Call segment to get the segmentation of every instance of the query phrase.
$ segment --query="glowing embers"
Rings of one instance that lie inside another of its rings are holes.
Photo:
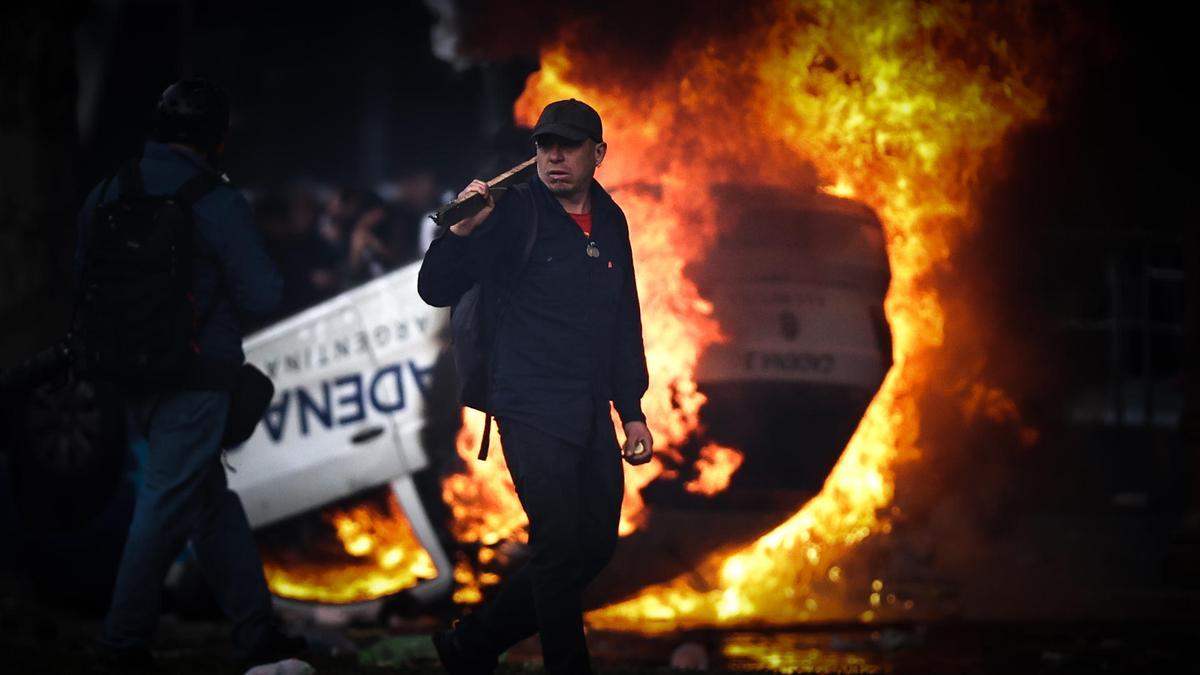
[[[394,496],[384,487],[326,508],[319,513],[304,514],[257,533],[266,578],[271,592],[283,598],[336,604],[362,602],[397,593],[438,575],[430,555],[420,543]]]
[[[452,534],[462,544],[479,544],[490,546],[506,540],[527,541],[526,525],[528,521],[517,497],[504,457],[497,425],[492,424],[489,456],[486,462],[477,460],[484,420],[484,414],[465,407],[462,413],[462,426],[456,440],[457,452],[466,469],[465,473],[456,473],[445,477],[442,486],[442,496],[452,515],[450,526]]]

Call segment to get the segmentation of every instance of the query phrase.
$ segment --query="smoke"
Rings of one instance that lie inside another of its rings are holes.
[[[599,3],[578,0],[550,3],[522,0],[511,2],[482,2],[467,0],[425,0],[426,5],[438,18],[432,32],[433,51],[437,56],[459,67],[486,60],[537,59],[544,47],[563,42],[574,49],[611,56],[608,65],[615,67],[617,74],[637,76],[637,71],[662,63],[681,43],[703,44],[717,36],[736,37],[763,25],[759,17],[775,3],[702,1],[696,2],[638,2],[627,0]]]
[[[1063,233],[1118,226],[1131,170],[1113,155],[1123,134],[1136,124],[1119,102],[1140,75],[1117,65],[1132,56],[1118,47],[1118,29],[1101,13],[1033,5],[1026,17],[1035,28],[1013,47],[1047,54],[1032,77],[1051,83],[1045,116],[1039,123],[1019,129],[988,157],[974,188],[975,226],[933,278],[946,312],[945,337],[933,387],[920,398],[924,459],[897,467],[895,505],[899,510],[894,534],[877,561],[879,575],[895,579],[920,579],[936,569],[946,586],[973,595],[968,613],[1004,616],[1079,612],[1089,586],[1100,574],[1093,540],[1070,537],[1071,529],[1044,530],[1047,514],[1072,513],[1094,488],[1094,469],[1080,460],[1090,455],[1066,417],[1068,402],[1080,386],[1070,364],[1086,349],[1063,330],[1085,269],[1095,266],[1094,247]],[[957,393],[981,381],[989,386],[975,407],[961,405]],[[984,400],[993,392],[1003,392],[1008,404],[995,406]],[[1015,579],[1014,585],[983,583],[981,579]]]
[[[461,25],[459,3],[455,0],[424,0],[426,6],[434,15],[437,19],[431,29],[431,48],[433,55],[454,66],[456,70],[463,70],[470,66],[472,61],[459,52]]]

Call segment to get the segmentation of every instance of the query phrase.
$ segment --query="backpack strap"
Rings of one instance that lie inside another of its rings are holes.
[[[512,277],[518,277],[528,262],[538,235],[540,214],[536,201],[528,183],[523,183],[513,187],[514,192],[526,195],[530,199],[531,213],[531,227],[523,244],[520,263]],[[485,423],[478,456],[479,461],[486,461],[490,445],[490,433],[493,416],[490,412],[485,412]],[[499,310],[488,358],[488,368],[492,368],[495,361],[495,346],[497,342],[501,320],[508,305],[507,301]],[[485,396],[490,397],[491,389],[489,381]],[[486,406],[490,410],[490,400]]]
[[[485,412],[485,423],[482,435],[479,452],[477,457],[479,461],[486,461],[490,446],[490,434],[493,416],[490,412]]]
[[[528,183],[517,186],[517,192],[526,194],[529,198],[532,211],[531,219],[532,224],[527,237],[523,244],[520,267],[518,267],[517,276],[523,271],[531,256],[533,248],[537,238],[539,227],[539,210],[531,188]]]

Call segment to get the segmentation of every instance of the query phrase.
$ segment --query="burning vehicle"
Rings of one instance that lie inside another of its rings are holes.
[[[791,491],[799,501],[818,492],[892,364],[892,340],[883,307],[890,277],[882,224],[868,206],[819,191],[727,184],[713,187],[719,226],[717,238],[705,257],[692,263],[686,271],[703,297],[710,301],[724,338],[703,350],[694,376],[707,401],[701,414],[705,439],[745,450],[744,460],[737,472],[737,487],[760,494],[765,490]]]
[[[704,348],[696,364],[695,381],[705,400],[698,426],[682,447],[690,454],[699,446],[695,480],[656,480],[641,491],[649,513],[644,526],[626,536],[614,562],[595,583],[594,595],[604,598],[622,597],[674,575],[694,573],[694,565],[715,551],[750,542],[767,532],[820,491],[892,365],[892,338],[883,307],[890,277],[882,224],[869,206],[818,190],[726,183],[711,188],[718,236],[705,255],[693,261],[684,271],[711,306],[711,316],[720,326],[723,337]],[[613,191],[618,201],[627,189]]]
[[[407,591],[420,600],[443,595],[450,587],[452,572],[446,552],[420,495],[413,476],[436,465],[428,448],[437,448],[436,429],[455,420],[452,372],[438,375],[439,359],[444,353],[446,313],[424,305],[415,294],[418,265],[412,265],[353,289],[250,336],[244,343],[247,358],[275,381],[276,395],[253,436],[230,456],[229,485],[241,498],[252,526],[264,533],[261,539],[268,583],[279,596],[339,603]],[[382,514],[359,504],[344,515],[325,518],[343,544],[330,564],[311,566],[312,556],[301,562],[289,562],[305,548],[323,545],[284,525],[282,536],[278,523],[374,488],[384,490]]]
[[[474,603],[522,557],[524,520],[500,453],[485,464],[471,459],[479,437],[474,412],[459,409],[448,341],[448,311],[426,306],[415,293],[419,264],[411,264],[256,332],[244,341],[245,356],[274,380],[276,396],[249,441],[227,455],[229,486],[239,494],[260,544],[268,585],[284,605],[303,610],[323,604],[347,605],[371,618],[388,598],[404,597],[424,606],[445,602]],[[758,186],[722,185],[712,191],[723,233],[707,257],[688,267],[725,335],[700,353],[695,379],[708,401],[683,450],[690,455],[703,441],[696,480],[683,481],[684,451],[665,449],[667,466],[647,481],[632,475],[626,480],[636,486],[627,498],[637,512],[621,527],[626,539],[620,554],[653,561],[668,550],[689,559],[763,532],[818,491],[890,365],[890,335],[881,310],[889,276],[880,223],[868,207],[814,190],[801,192]],[[610,567],[626,571],[597,581],[599,595],[616,598],[676,572],[674,564],[643,564],[635,575],[619,560]],[[739,513],[699,536],[684,523],[732,508]],[[618,200],[647,189],[627,186],[613,191]],[[492,500],[470,503],[480,491],[493,493]]]
[[[663,187],[652,197],[617,195],[634,224],[641,282],[653,389],[645,404],[664,460],[628,472],[623,551],[638,545],[646,560],[678,559],[672,581],[644,587],[661,569],[603,589],[609,599],[640,587],[637,596],[588,615],[592,627],[642,630],[652,620],[675,629],[894,618],[914,602],[867,547],[907,522],[900,483],[941,459],[936,427],[947,418],[1008,423],[1029,438],[1016,403],[990,373],[983,341],[972,339],[979,312],[958,293],[957,259],[981,223],[980,182],[1014,132],[1049,115],[1047,104],[1060,82],[1039,65],[1059,61],[1027,23],[1047,15],[999,5],[765,3],[744,17],[717,3],[718,10],[689,12],[685,29],[668,32],[639,5],[633,21],[578,16],[536,45],[540,63],[513,110],[518,124],[530,124],[545,103],[572,96],[587,100],[604,113],[614,150],[601,178],[610,185],[655,181]],[[229,457],[260,535],[273,588],[280,597],[331,603],[368,603],[409,590],[433,601],[454,588],[453,601],[469,604],[504,574],[501,560],[520,547],[524,526],[499,453],[487,463],[469,461],[478,443],[478,417],[455,406],[440,361],[445,348],[434,311],[423,361],[371,346],[380,314],[340,298],[262,333],[260,366],[293,370],[255,440]],[[807,165],[821,189],[800,195],[751,185],[796,174]],[[625,27],[653,27],[652,50],[605,49],[605,36],[629,37]],[[401,289],[380,312],[424,312],[410,290]],[[751,537],[756,541],[699,557],[694,553]],[[357,579],[382,579],[381,584],[346,592]],[[690,205],[713,185],[712,207]],[[663,545],[672,526],[686,550]],[[766,513],[749,528],[737,512]],[[304,447],[290,458],[290,442],[300,438]],[[504,21],[483,21],[499,35]],[[612,564],[616,575],[638,567]],[[886,290],[887,323],[879,309]]]
[[[415,293],[415,263],[251,335],[245,342],[246,358],[273,377],[277,396],[250,440],[230,456],[229,486],[240,494],[263,549],[268,581],[278,596],[306,601],[361,604],[402,591],[422,604],[445,598],[458,576],[458,602],[477,602],[484,586],[499,582],[505,568],[520,559],[523,522],[473,532],[464,526],[455,492],[472,482],[494,491],[505,477],[502,457],[467,478],[453,447],[459,419],[446,333],[448,312],[426,306]],[[816,191],[801,193],[761,187],[725,186],[714,193],[731,234],[690,271],[710,298],[727,339],[703,352],[696,377],[709,400],[697,438],[744,449],[744,454],[728,449],[721,487],[661,480],[646,489],[646,498],[658,511],[625,547],[651,556],[664,545],[696,555],[761,530],[793,510],[820,487],[890,365],[890,336],[881,311],[889,273],[879,221],[867,207]],[[753,526],[734,534],[718,527],[711,537],[688,537],[671,521],[733,502],[744,508],[748,500],[758,502]],[[465,416],[458,445],[473,449],[472,417]],[[791,451],[775,439],[805,438],[804,452]],[[625,574],[616,594],[649,577]],[[513,497],[496,512],[521,515]],[[705,504],[727,486],[723,499]],[[471,472],[478,463],[462,455]],[[340,543],[327,550],[333,532]]]

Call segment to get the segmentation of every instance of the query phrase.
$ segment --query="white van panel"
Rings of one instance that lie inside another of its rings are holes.
[[[248,442],[230,454],[229,486],[240,495],[252,527],[258,527],[308,510],[369,487],[381,485],[424,468],[429,460],[418,439],[426,423],[426,399],[448,318],[448,310],[429,307],[417,296],[416,281],[420,263],[415,263],[338,296],[249,337],[244,344],[247,360],[271,376],[277,390],[271,406]]]
[[[786,382],[876,387],[886,368],[869,314],[869,304],[857,290],[826,285],[786,283],[731,283],[714,287],[710,293],[727,341],[709,346],[702,355],[696,371],[696,381],[708,383],[743,382]]]

